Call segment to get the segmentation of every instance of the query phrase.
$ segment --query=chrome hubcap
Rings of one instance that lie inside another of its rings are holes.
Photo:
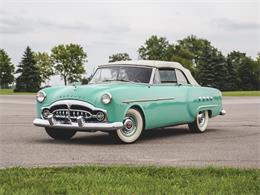
[[[206,120],[205,119],[205,113],[204,112],[200,112],[198,115],[198,122],[200,127],[203,127],[204,125]]]
[[[137,127],[137,126],[136,122],[134,118],[130,116],[128,116],[124,121],[123,125],[124,123],[124,125],[121,131],[125,136],[131,136],[136,131]]]

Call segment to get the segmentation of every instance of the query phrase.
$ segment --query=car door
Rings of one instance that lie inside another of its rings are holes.
[[[165,126],[177,124],[180,124],[186,121],[188,116],[187,109],[187,105],[186,101],[187,97],[188,84],[184,84],[178,83],[177,77],[176,70],[172,68],[159,68],[161,69],[156,69],[153,84],[150,89],[154,92],[153,97],[155,97],[159,100],[153,103],[153,111],[150,116],[150,120],[157,121],[157,127],[161,126]]]
[[[190,83],[184,73],[179,69],[175,69],[176,77],[177,77],[177,81],[179,88],[181,94],[182,92],[183,98],[183,106],[184,104],[183,113],[183,123],[192,122],[194,119],[189,110],[189,105],[193,104],[194,99],[193,97],[195,88]]]

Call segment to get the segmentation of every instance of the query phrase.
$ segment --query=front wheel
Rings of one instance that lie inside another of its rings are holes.
[[[125,125],[120,129],[116,130],[116,136],[121,142],[126,143],[132,143],[136,141],[140,136],[142,132],[144,127],[143,118],[139,111],[135,109],[129,109],[126,115],[123,124]]]
[[[45,128],[46,131],[48,135],[54,139],[59,140],[68,140],[76,134],[76,131],[70,130],[57,129],[49,128]]]
[[[192,123],[188,124],[190,131],[194,133],[203,133],[206,129],[208,124],[209,116],[208,111],[200,111],[197,115],[195,120]]]

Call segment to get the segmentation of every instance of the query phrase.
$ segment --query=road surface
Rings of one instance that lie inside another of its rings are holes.
[[[140,140],[134,144],[129,145],[119,144],[112,140],[108,134],[99,132],[93,133],[77,133],[75,137],[69,141],[56,141],[47,136],[44,130],[32,125],[35,114],[35,98],[31,95],[0,95],[0,167],[6,167],[21,166],[25,167],[38,166],[48,166],[98,164],[115,164],[177,166],[191,166],[200,167],[212,165],[212,166],[245,167],[260,167],[260,157],[259,153],[260,149],[260,97],[224,97],[224,107],[228,114],[224,116],[219,116],[210,120],[208,130],[202,134],[192,134],[188,132],[186,125],[169,128],[146,131]]]

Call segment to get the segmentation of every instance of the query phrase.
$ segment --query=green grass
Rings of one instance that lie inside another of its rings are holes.
[[[0,95],[6,95],[21,94],[21,95],[28,94],[36,94],[32,92],[14,92],[13,89],[0,89]]]
[[[224,91],[226,92],[222,92],[223,96],[260,96],[260,91]]]
[[[75,167],[45,168],[12,168],[0,170],[0,194],[89,194],[167,194],[259,194],[260,180],[259,182],[260,169],[245,169],[223,168],[185,168],[163,167],[133,167],[119,166],[115,167],[91,166],[77,166]]]

